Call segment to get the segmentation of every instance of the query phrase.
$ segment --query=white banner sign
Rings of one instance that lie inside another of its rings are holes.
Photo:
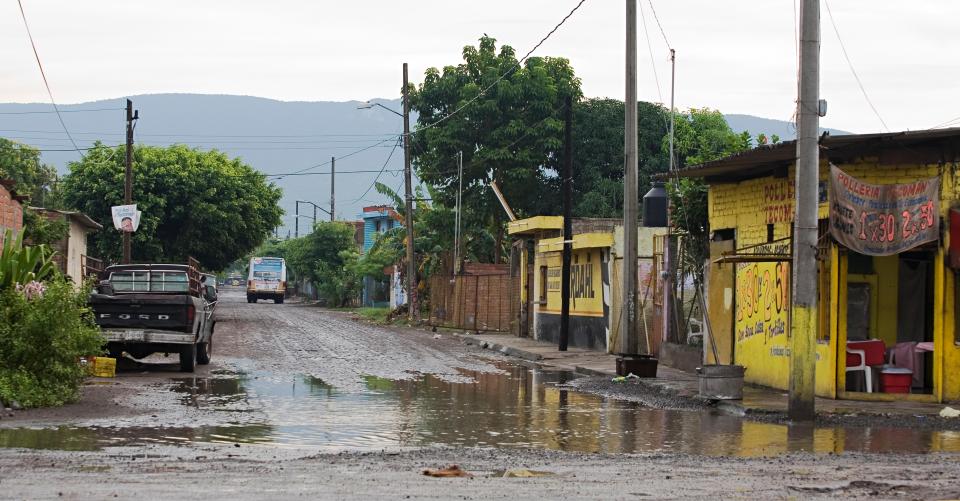
[[[111,207],[113,222],[116,229],[125,232],[135,232],[139,227],[141,212],[137,210],[137,204],[130,205],[115,206]]]

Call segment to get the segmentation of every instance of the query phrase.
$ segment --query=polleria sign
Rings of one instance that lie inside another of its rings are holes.
[[[848,175],[832,164],[829,192],[831,233],[838,242],[852,250],[865,255],[884,256],[906,251],[921,244],[939,239],[939,178],[929,178],[906,184],[877,185],[866,183]]]

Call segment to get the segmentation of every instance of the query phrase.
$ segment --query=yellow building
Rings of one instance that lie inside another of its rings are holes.
[[[573,233],[571,268],[570,329],[569,345],[601,351],[656,352],[660,337],[654,337],[651,319],[648,339],[652,346],[624,348],[619,346],[619,317],[620,261],[622,257],[622,219],[576,218],[572,221]],[[559,216],[538,216],[510,222],[507,231],[514,239],[514,251],[518,264],[520,280],[519,315],[515,334],[544,341],[557,342],[559,338],[561,305],[561,270],[563,243],[562,236],[563,218]],[[638,248],[641,297],[646,288],[653,289],[658,284],[649,279],[653,274],[653,235],[666,232],[661,228],[639,228]],[[653,311],[653,299],[647,301],[646,311]]]
[[[960,128],[927,131],[822,137],[820,142],[819,243],[819,315],[816,382],[818,396],[872,400],[904,399],[939,402],[960,399],[960,344],[957,337],[960,252],[951,259],[951,233],[960,232],[960,217],[951,216],[958,204],[960,145]],[[709,185],[708,206],[711,235],[711,261],[707,275],[710,318],[721,362],[746,366],[746,382],[787,390],[789,378],[792,228],[794,215],[795,142],[788,142],[759,148],[680,171],[682,177],[701,178]],[[865,340],[882,340],[882,360],[871,368],[854,369],[871,356],[858,354]],[[913,379],[909,395],[893,393],[892,366],[909,367]],[[870,378],[872,392],[867,392],[866,378]]]

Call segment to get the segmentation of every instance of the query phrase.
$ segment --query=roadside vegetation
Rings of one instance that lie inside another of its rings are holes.
[[[0,399],[8,406],[37,407],[59,405],[76,400],[78,391],[86,372],[79,362],[79,357],[97,354],[102,350],[103,340],[86,305],[88,288],[77,287],[60,275],[51,261],[52,253],[44,246],[22,246],[22,234],[16,238],[8,230],[0,256],[0,333]]]

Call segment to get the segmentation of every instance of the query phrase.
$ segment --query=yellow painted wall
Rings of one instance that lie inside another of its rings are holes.
[[[571,298],[570,305],[571,315],[588,316],[603,316],[601,249],[575,249],[572,254],[571,267]],[[538,270],[543,266],[547,266],[547,304],[536,307],[538,312],[560,314],[562,298],[561,291],[562,283],[561,278],[562,252],[552,252],[540,253],[536,256],[536,269]],[[534,275],[539,279],[539,272]]]
[[[773,225],[773,238],[779,239],[790,235],[793,216],[793,181],[795,174],[792,166],[785,177],[770,176],[729,183],[712,182],[708,195],[708,208],[711,229],[736,229],[736,247],[740,248],[768,242],[768,223]],[[936,260],[934,275],[935,299],[935,378],[940,400],[960,400],[960,351],[954,325],[954,272],[944,266],[945,252],[941,252]],[[880,165],[877,158],[865,157],[852,162],[836,164],[848,174],[869,183],[880,184],[910,183],[918,178],[941,177],[941,218],[945,221],[950,207],[959,205],[960,181],[956,165]],[[817,348],[817,395],[835,396],[844,366],[843,357],[838,356],[839,347],[846,339],[845,333],[837,332],[846,325],[841,319],[847,313],[837,291],[845,286],[844,271],[835,266],[831,269],[831,282],[836,288],[829,297],[829,305],[831,318],[828,323],[833,331],[829,337],[821,336]],[[772,348],[776,354],[782,341],[774,338],[763,344],[763,337],[736,343],[735,358],[748,367],[745,380],[785,389],[789,367],[785,357],[769,355]],[[875,259],[874,263],[877,274],[877,334],[889,344],[896,339],[896,292],[898,275],[896,256]],[[829,164],[824,160],[820,167],[820,181],[829,180]],[[818,212],[821,219],[828,217],[828,203],[820,203]],[[949,235],[941,244],[941,249],[947,248]],[[790,346],[784,334],[782,344]]]
[[[789,383],[789,356],[790,266],[788,262],[737,263],[734,323],[735,348],[734,355],[736,363],[746,367],[745,381],[777,388],[787,388]]]

